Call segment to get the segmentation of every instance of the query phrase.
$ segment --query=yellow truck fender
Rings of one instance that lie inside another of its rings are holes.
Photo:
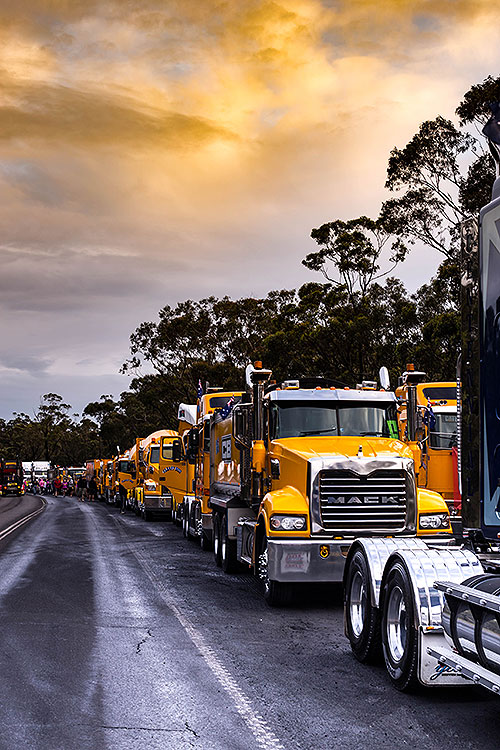
[[[423,488],[417,488],[417,515],[434,514],[449,514],[449,509],[442,495],[434,491]],[[421,529],[418,517],[417,519],[417,533],[419,537],[434,535],[436,531],[432,529]],[[451,523],[448,528],[438,530],[440,534],[452,534]]]
[[[282,536],[284,532],[273,532],[270,528],[270,518],[272,514],[295,515],[305,515],[307,518],[307,525],[306,530],[298,532],[289,532],[294,536],[309,536],[309,504],[307,498],[293,486],[286,486],[282,488],[269,492],[264,496],[259,513],[259,524],[263,523],[266,531],[266,535],[273,535]]]

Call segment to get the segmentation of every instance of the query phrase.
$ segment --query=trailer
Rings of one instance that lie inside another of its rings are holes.
[[[419,684],[427,686],[479,684],[497,694],[500,690],[500,490],[500,390],[498,386],[500,373],[500,177],[496,179],[491,202],[481,211],[479,222],[479,248],[475,242],[473,223],[464,228],[462,248],[462,351],[458,372],[461,397],[459,401],[459,462],[461,473],[463,535],[454,547],[442,549],[422,540],[357,539],[350,548],[344,573],[345,630],[355,657],[362,662],[373,662],[381,656],[391,681],[398,690],[409,690]]]

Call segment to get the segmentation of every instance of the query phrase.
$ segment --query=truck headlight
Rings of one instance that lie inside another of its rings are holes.
[[[450,522],[449,514],[445,513],[436,513],[430,514],[420,515],[419,520],[419,528],[422,529],[436,529],[436,530],[449,528]]]
[[[307,521],[306,516],[298,515],[294,516],[280,515],[273,515],[270,520],[270,526],[273,531],[301,531],[306,529]]]
[[[156,482],[155,482],[152,480],[148,480],[143,484],[145,484],[145,488],[149,491],[155,491],[157,487]]]

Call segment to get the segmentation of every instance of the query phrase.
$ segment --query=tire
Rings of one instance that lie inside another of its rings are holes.
[[[184,510],[182,520],[182,531],[183,535],[187,540],[189,537],[189,507],[187,504],[185,507],[184,505]]]
[[[200,538],[200,546],[203,551],[210,551],[212,548],[212,542],[211,540],[203,530],[202,531]]]
[[[345,619],[346,631],[354,656],[362,663],[379,663],[381,659],[380,620],[380,611],[372,605],[370,591],[370,582],[368,566],[364,552],[359,548],[351,558],[345,582]]]
[[[418,676],[418,632],[414,625],[415,608],[411,586],[407,572],[402,563],[395,561],[389,570],[383,586],[381,601],[382,616],[381,621],[381,631],[384,660],[391,681],[396,688],[401,691],[409,691],[414,689],[419,685]]]
[[[221,566],[223,571],[228,574],[234,573],[238,572],[239,568],[237,557],[237,553],[236,542],[228,538],[227,519],[225,516],[220,519],[221,532],[220,537],[221,542],[220,547]]]
[[[268,554],[267,539],[264,534],[259,547],[259,552],[257,560],[257,571],[256,571],[265,601],[272,607],[280,607],[287,606],[293,601],[294,585],[290,583],[279,582],[274,580],[270,580],[268,574]]]
[[[213,547],[215,562],[218,567],[221,567],[222,562],[221,555],[221,517],[219,513],[215,513],[213,522],[214,532],[214,545]]]

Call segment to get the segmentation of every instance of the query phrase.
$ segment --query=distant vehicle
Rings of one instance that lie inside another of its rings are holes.
[[[2,459],[0,465],[0,478],[1,496],[16,495],[21,496],[24,492],[23,481],[23,469],[21,461],[18,460],[10,461]]]
[[[47,481],[51,467],[51,463],[48,461],[23,461],[22,466],[25,480],[30,484],[41,479]]]

